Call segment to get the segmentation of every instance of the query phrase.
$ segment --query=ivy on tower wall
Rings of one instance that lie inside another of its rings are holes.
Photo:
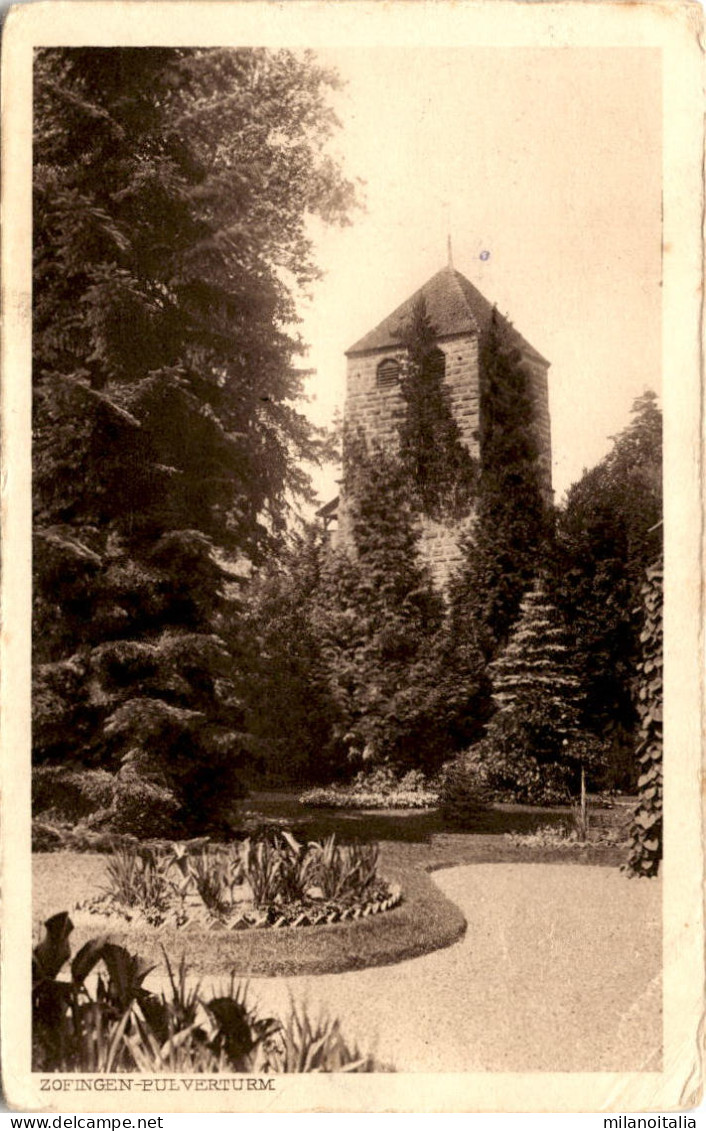
[[[477,483],[477,463],[462,440],[460,428],[454,416],[445,384],[445,357],[437,345],[437,332],[428,315],[423,296],[413,306],[410,318],[400,332],[400,340],[406,350],[402,368],[401,391],[406,409],[400,423],[400,457],[410,489],[410,495],[420,513],[432,520],[453,522],[467,516],[473,506]]]

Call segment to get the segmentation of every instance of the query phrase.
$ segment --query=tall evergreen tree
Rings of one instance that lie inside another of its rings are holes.
[[[326,663],[317,626],[317,615],[328,570],[326,560],[330,549],[319,525],[312,524],[294,535],[284,553],[266,565],[252,578],[244,604],[246,637],[253,650],[247,668],[248,677],[246,721],[256,770],[282,782],[295,783],[328,781],[341,767],[337,763],[334,737],[339,721],[339,705],[331,690],[332,675]]]
[[[662,532],[662,420],[654,393],[648,392],[634,402],[631,423],[617,436],[608,455],[571,487],[557,522],[557,560],[552,593],[572,626],[575,653],[585,693],[584,716],[586,723],[613,746],[609,784],[629,789],[635,784],[635,763],[632,751],[637,722],[633,691],[635,665],[640,659],[641,618],[634,611],[641,607],[641,589],[646,569],[660,556]]]
[[[509,341],[495,310],[482,339],[480,353],[480,473],[475,524],[464,542],[464,562],[451,585],[451,614],[457,633],[472,632],[487,658],[491,659],[503,645],[518,614],[521,598],[533,579],[551,533],[550,514],[543,495],[530,382],[530,376],[518,352]]]
[[[242,566],[270,552],[284,526],[288,495],[308,488],[296,461],[320,456],[321,440],[295,406],[301,385],[291,362],[302,344],[287,328],[295,321],[295,295],[316,275],[306,228],[309,215],[343,221],[352,191],[323,150],[334,123],[325,96],[335,80],[308,56],[260,50],[73,48],[40,51],[35,74],[34,286],[35,726],[38,758],[72,758],[159,779],[178,791],[187,812],[200,819],[236,789],[234,773],[243,754],[243,708],[232,656]]]
[[[476,462],[462,441],[460,430],[453,414],[444,383],[443,353],[438,349],[436,330],[429,318],[423,296],[413,306],[409,320],[400,330],[400,340],[406,351],[401,382],[401,390],[405,405],[405,413],[400,426],[400,457],[407,474],[412,494],[423,514],[438,520],[460,518],[468,514],[473,502],[477,477]]]
[[[323,570],[321,588],[314,617],[339,717],[337,744],[340,758],[372,764],[415,765],[436,755],[420,732],[423,710],[419,702],[409,703],[404,699],[410,686],[419,688],[420,668],[428,657],[428,647],[441,625],[444,605],[432,585],[431,575],[419,556],[419,528],[405,470],[397,457],[381,450],[368,451],[362,435],[347,436],[344,445],[345,494],[349,502],[353,550],[332,553]]]

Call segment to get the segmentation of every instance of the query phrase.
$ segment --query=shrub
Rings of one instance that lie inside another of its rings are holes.
[[[140,839],[165,838],[178,834],[181,830],[177,817],[179,806],[172,792],[167,788],[136,778],[118,779],[115,784],[111,807],[104,815],[104,820],[114,832],[134,836]]]
[[[74,826],[52,819],[35,818],[32,822],[32,852],[49,852],[67,850],[74,852],[110,853],[126,845],[132,847],[137,843],[135,838],[128,835],[114,833],[109,830],[97,830],[89,827],[82,822]]]
[[[65,847],[65,836],[64,831],[54,825],[34,818],[31,828],[31,838],[32,852],[51,852],[58,851]]]
[[[144,988],[143,982],[153,968],[137,956],[103,939],[91,939],[76,953],[70,963],[68,980],[58,977],[71,958],[70,936],[73,926],[66,911],[47,919],[45,938],[34,948],[32,968],[32,1017],[33,1071],[47,1072],[248,1073],[374,1071],[382,1068],[343,1039],[338,1020],[321,1018],[313,1022],[304,1009],[293,1007],[284,1024],[273,1018],[260,1018],[247,1001],[247,992],[231,978],[229,988],[211,999],[201,996],[198,986],[189,989],[187,969],[183,961],[175,973],[166,958],[170,986],[168,994],[155,995]],[[85,981],[97,967],[99,971],[95,992],[90,991]]]
[[[524,834],[518,833],[505,833],[505,839],[515,847],[525,848],[536,848],[540,849],[547,848],[570,849],[581,846],[586,846],[586,841],[581,838],[575,829],[569,829],[564,825],[557,826],[551,825],[544,825],[529,833]]]
[[[64,765],[43,765],[32,768],[32,811],[36,815],[50,811],[60,819],[70,822],[75,822],[111,804],[115,777],[106,771],[79,769]]]
[[[454,827],[465,828],[473,827],[489,807],[488,792],[478,765],[463,757],[446,767],[443,773],[439,795],[441,817],[445,823]]]
[[[548,692],[520,695],[507,707],[496,714],[489,725],[486,737],[472,748],[472,755],[492,799],[539,805],[564,804],[579,792],[582,766],[591,766],[600,760],[600,742],[592,734],[574,728],[572,706]]]
[[[89,827],[98,828],[143,839],[177,836],[181,830],[178,820],[178,804],[171,790],[134,775],[113,774],[99,770],[46,765],[33,768],[32,776],[32,808],[35,815],[46,815],[54,826],[75,825],[85,821]]]

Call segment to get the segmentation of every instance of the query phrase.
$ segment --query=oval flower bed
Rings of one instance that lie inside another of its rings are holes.
[[[334,836],[304,846],[286,831],[269,837],[220,848],[201,845],[196,851],[180,844],[161,852],[146,846],[131,846],[117,850],[106,864],[108,881],[100,894],[78,904],[73,912],[78,924],[102,920],[104,928],[135,926],[238,930],[315,926],[366,918],[391,909],[401,902],[401,890],[378,877],[378,845],[337,845]]]

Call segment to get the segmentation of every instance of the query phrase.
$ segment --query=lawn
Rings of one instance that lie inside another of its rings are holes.
[[[450,946],[464,935],[467,924],[461,909],[444,895],[429,873],[462,864],[529,862],[616,865],[622,862],[624,850],[616,846],[594,845],[563,848],[517,846],[506,840],[504,832],[527,833],[549,824],[566,824],[568,812],[507,805],[494,807],[472,833],[445,832],[436,811],[331,811],[303,808],[292,794],[256,794],[245,804],[252,821],[284,821],[301,839],[318,839],[334,831],[341,840],[379,841],[381,849],[380,874],[402,886],[403,900],[398,908],[364,920],[309,928],[231,932],[184,928],[130,929],[110,936],[154,962],[162,962],[162,947],[177,961],[183,953],[195,974],[286,975],[331,973],[393,963]],[[97,854],[62,852],[34,855],[33,914],[36,929],[50,915],[98,892],[103,881],[105,857]],[[595,824],[618,824],[625,819],[625,808],[594,812]],[[95,930],[84,926],[74,932],[75,946],[101,931],[99,921]]]

